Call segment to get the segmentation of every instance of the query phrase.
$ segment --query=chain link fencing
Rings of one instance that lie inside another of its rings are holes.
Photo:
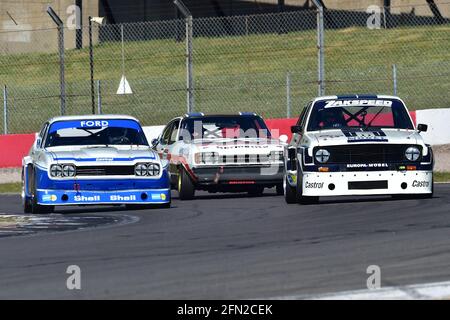
[[[194,110],[209,113],[228,113],[242,111],[254,111],[266,118],[296,117],[304,105],[318,94],[318,17],[316,9],[268,14],[212,18],[193,18],[193,74]],[[359,93],[393,94],[395,90],[407,103],[411,109],[450,107],[449,89],[450,85],[450,22],[447,18],[406,13],[400,8],[368,12],[362,9],[350,11],[324,10],[324,31],[325,91],[326,95]],[[186,38],[185,19],[176,20],[122,24],[93,25],[94,106],[91,101],[90,58],[87,37],[89,30],[86,26],[81,30],[83,43],[70,48],[76,31],[65,29],[64,63],[66,95],[65,113],[70,114],[111,113],[130,114],[137,117],[145,125],[161,125],[174,117],[185,113],[187,109]],[[28,31],[25,37],[22,31],[0,33],[0,68],[1,82],[7,86],[7,121],[1,121],[0,132],[12,133],[36,132],[45,120],[61,113],[59,72],[60,68],[56,29]],[[132,92],[128,94],[118,94],[119,84],[123,75],[127,80]],[[392,71],[395,64],[396,74]]]

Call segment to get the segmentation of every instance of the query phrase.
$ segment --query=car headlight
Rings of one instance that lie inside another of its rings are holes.
[[[320,149],[315,152],[315,159],[320,163],[325,163],[329,160],[330,156],[330,152],[328,150],[324,149]]]
[[[53,177],[61,177],[62,175],[62,166],[60,165],[52,165],[50,168],[50,175]]]
[[[147,169],[147,174],[150,176],[158,176],[160,172],[160,166],[157,164],[155,164],[151,163],[153,164],[148,164]]]
[[[416,161],[418,160],[420,156],[420,152],[419,148],[415,147],[410,147],[406,149],[405,154],[406,159],[410,161]]]
[[[203,152],[201,153],[196,153],[195,156],[195,162],[198,163],[209,164],[213,164],[218,163],[219,157],[218,153],[216,152]]]
[[[158,176],[160,173],[160,165],[155,163],[140,163],[135,165],[135,175],[138,176]]]
[[[76,174],[76,169],[74,165],[63,165],[62,168],[62,176],[65,177],[74,177]]]
[[[147,164],[137,164],[135,167],[135,175],[138,176],[146,176],[148,172],[147,169]]]
[[[284,152],[282,151],[272,151],[271,153],[270,151],[269,160],[272,161],[282,161],[284,156]]]

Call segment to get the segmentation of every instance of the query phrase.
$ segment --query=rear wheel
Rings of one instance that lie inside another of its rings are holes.
[[[178,187],[179,199],[182,200],[191,200],[194,198],[195,192],[195,188],[194,184],[186,171],[182,166],[179,170],[178,179]]]

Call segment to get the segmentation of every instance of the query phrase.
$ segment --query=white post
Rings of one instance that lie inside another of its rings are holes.
[[[287,118],[290,118],[291,116],[291,94],[290,90],[291,86],[291,76],[290,72],[287,72],[286,79],[286,86],[287,110],[286,115],[287,113]]]
[[[96,81],[97,85],[97,100],[98,114],[102,114],[102,107],[101,90],[101,84],[100,80],[98,80]]]

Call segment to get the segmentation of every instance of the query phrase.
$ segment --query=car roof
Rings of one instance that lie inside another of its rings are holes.
[[[183,116],[183,118],[200,118],[219,117],[228,117],[245,116],[249,116],[253,117],[256,116],[260,116],[256,113],[252,112],[240,112],[232,114],[206,114],[199,112],[195,113],[188,113]]]
[[[75,115],[71,116],[60,116],[54,117],[49,120],[49,123],[57,122],[58,121],[89,120],[116,120],[114,119],[121,120],[133,120],[138,122],[140,121],[131,116],[127,115]]]
[[[337,95],[323,96],[317,97],[312,101],[314,102],[328,100],[332,100],[353,99],[392,99],[399,100],[403,102],[402,99],[396,96],[388,95],[381,95],[361,94],[352,94],[354,95],[348,94],[350,95]]]

